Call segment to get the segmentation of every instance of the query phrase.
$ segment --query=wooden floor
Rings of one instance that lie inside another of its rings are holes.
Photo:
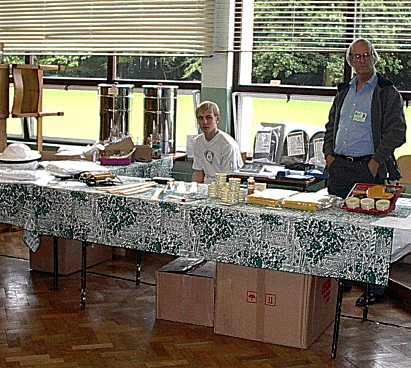
[[[290,348],[233,338],[214,334],[211,328],[155,320],[155,298],[154,271],[171,258],[146,255],[142,278],[147,283],[136,286],[134,282],[88,273],[88,303],[85,312],[79,311],[79,274],[61,277],[59,291],[51,291],[51,275],[29,271],[28,252],[21,242],[21,232],[0,234],[0,283],[0,367],[99,368],[233,367],[237,368],[324,367],[392,368],[411,367],[411,313],[391,299],[371,307],[369,317],[372,321],[362,322],[355,317],[360,317],[361,311],[353,305],[360,292],[359,288],[345,295],[337,358],[334,362],[330,358],[331,328],[308,350]],[[108,274],[115,273],[120,276],[132,279],[134,275],[134,260],[119,257],[111,261],[88,270]]]

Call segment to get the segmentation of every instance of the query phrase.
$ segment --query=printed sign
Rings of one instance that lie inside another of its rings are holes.
[[[256,139],[255,148],[254,152],[258,154],[263,153],[270,153],[271,136],[271,132],[258,132],[256,135]]]
[[[287,137],[287,153],[288,157],[305,155],[305,150],[304,137],[303,132],[297,132],[295,133],[289,134]]]

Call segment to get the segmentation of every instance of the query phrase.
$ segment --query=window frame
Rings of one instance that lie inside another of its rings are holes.
[[[176,86],[181,90],[201,90],[201,81],[186,81],[164,80],[127,79],[123,79],[117,78],[117,56],[112,56],[107,56],[107,69],[106,78],[83,78],[47,77],[43,77],[43,83],[44,87],[51,86],[63,86],[67,91],[71,87],[96,87],[100,84],[105,83],[114,83],[133,84],[135,88],[142,88],[143,85],[148,84],[159,84],[159,83]],[[36,139],[31,136],[30,131],[30,120],[24,117],[22,124],[22,136],[13,136],[9,138],[14,141],[22,141],[31,143],[35,143]],[[82,146],[91,143],[95,143],[87,140],[81,140],[81,138],[75,140],[60,138],[51,138],[49,137],[44,139],[44,144],[58,144]],[[26,54],[24,62],[27,64],[34,64],[34,56]]]
[[[240,75],[242,58],[252,58],[252,51],[241,51],[242,44],[245,44],[245,47],[252,49],[253,37],[249,38],[249,31],[244,35],[243,3],[248,3],[252,1],[254,7],[254,0],[235,0],[236,4],[235,25],[235,33],[233,67],[233,81],[232,92],[256,93],[279,94],[283,94],[290,96],[297,94],[311,96],[315,95],[322,96],[335,96],[337,91],[336,87],[307,86],[287,85],[278,85],[274,86],[267,84],[259,84],[248,82],[241,82],[245,77]],[[355,22],[354,9],[355,5],[353,0],[348,0],[352,6],[352,10],[347,15],[347,26],[345,43],[349,44],[356,38],[351,31]],[[341,53],[344,60],[343,82],[348,82],[352,76],[352,69],[345,59],[345,53]],[[399,90],[407,107],[411,98],[411,90]],[[245,23],[245,27],[250,27],[249,18]],[[250,61],[247,62],[250,66]]]

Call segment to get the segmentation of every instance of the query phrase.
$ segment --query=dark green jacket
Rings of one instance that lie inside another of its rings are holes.
[[[395,149],[405,143],[406,139],[406,123],[404,113],[404,107],[402,97],[391,81],[383,77],[377,72],[378,80],[372,98],[371,115],[374,152],[373,158],[380,164],[378,175],[381,178],[386,178],[388,169],[396,163],[393,154]],[[325,133],[323,151],[325,156],[334,154],[335,141],[340,118],[340,112],[346,95],[349,89],[349,83],[343,83],[338,86],[337,94],[334,100],[330,111]]]

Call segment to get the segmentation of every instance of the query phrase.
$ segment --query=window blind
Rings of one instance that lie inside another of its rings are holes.
[[[320,0],[274,0],[268,1],[254,0],[253,24],[253,37],[252,50],[246,50],[241,45],[242,15],[248,5],[246,0],[237,0],[236,9],[235,46],[236,50],[254,51],[343,51],[353,39],[361,37],[370,39],[378,50],[389,51],[411,51],[411,1],[407,0],[336,0],[332,1]]]
[[[214,29],[214,0],[0,0],[0,43],[4,43],[4,54],[70,54],[68,55],[85,54],[169,55],[208,55],[212,53]]]

